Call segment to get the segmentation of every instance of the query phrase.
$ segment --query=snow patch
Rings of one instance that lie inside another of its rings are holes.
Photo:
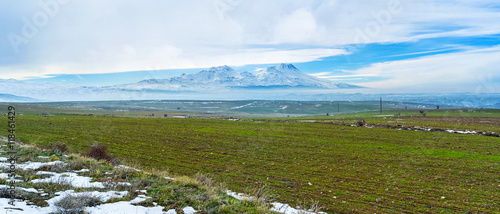
[[[298,209],[296,209],[292,207],[287,204],[283,204],[276,202],[275,202],[271,204],[275,207],[270,209],[273,211],[285,214],[316,214],[316,212],[310,211],[306,211]],[[327,214],[324,212],[317,212],[317,214]]]
[[[70,172],[59,173],[53,172],[40,171],[36,173],[38,174],[36,175],[51,175],[51,177],[42,179],[35,179],[30,181],[30,182],[35,183],[65,183],[70,184],[74,187],[79,187],[88,188],[92,187],[99,188],[104,188],[104,186],[102,182],[89,182],[93,179],[89,177],[79,176],[78,174]]]
[[[32,169],[34,170],[39,168],[43,166],[46,166],[58,164],[65,164],[61,161],[54,161],[52,162],[44,162],[46,163],[38,162],[27,162],[24,164],[18,164],[16,165],[18,169],[29,170],[27,169]],[[0,163],[0,168],[5,168],[9,167],[10,164],[8,163]]]

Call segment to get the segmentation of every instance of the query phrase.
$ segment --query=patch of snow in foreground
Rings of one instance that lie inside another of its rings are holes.
[[[66,191],[54,193],[59,196],[57,196],[46,201],[50,205],[47,207],[40,207],[33,205],[27,205],[26,202],[16,201],[14,208],[19,208],[23,211],[9,209],[6,213],[18,214],[17,213],[44,214],[58,211],[54,203],[56,203],[63,198],[69,195],[77,197],[82,195],[99,197],[97,198],[104,202],[112,198],[121,198],[127,195],[127,191],[116,191],[100,192],[96,191],[90,192],[83,192],[75,193],[74,190],[66,190]],[[159,214],[176,214],[176,210],[172,209],[165,212],[162,211],[163,207],[159,206],[151,207],[136,206],[132,204],[143,201],[148,198],[147,196],[140,196],[130,201],[123,201],[112,203],[103,204],[93,207],[89,207],[85,208],[85,211],[91,214],[126,214],[130,213]],[[0,198],[0,207],[13,207],[8,204],[9,199],[5,198]],[[186,214],[193,214],[197,212],[193,207],[185,207],[182,211]]]
[[[119,168],[132,169],[138,172],[142,171],[141,170],[131,167],[124,165],[117,165],[119,166],[115,166],[115,168]]]
[[[95,197],[100,199],[103,202],[113,198],[122,198],[128,194],[128,192],[126,191],[116,191],[100,192],[96,191],[90,192],[79,192],[75,193],[74,190],[65,190],[67,191],[57,192],[56,191],[55,195],[59,195],[48,200],[47,201],[48,204],[52,206],[53,205],[57,202],[65,197],[70,196],[70,195],[74,197],[85,196]]]
[[[272,211],[285,214],[327,214],[324,212],[318,212],[306,211],[298,209],[296,209],[292,207],[287,204],[282,204],[278,202],[270,203],[274,206],[271,208],[271,212]],[[227,194],[239,200],[253,200],[253,197],[244,196],[244,194],[240,193],[236,193],[229,190],[227,190]]]
[[[92,178],[83,176],[79,176],[78,174],[70,172],[58,173],[54,172],[40,171],[36,173],[38,174],[36,175],[51,175],[51,177],[43,179],[35,179],[29,182],[36,183],[66,183],[70,184],[74,187],[78,187],[89,188],[93,187],[98,188],[105,188],[104,184],[101,182],[91,182]],[[119,182],[115,185],[123,185],[130,186],[131,184],[127,182]]]
[[[158,214],[167,214],[171,213],[169,209],[169,212],[164,212],[162,211],[163,207],[159,206],[153,207],[133,206],[130,202],[122,201],[121,202],[102,204],[95,207],[90,207],[85,209],[88,213],[95,214],[127,214],[131,213]],[[174,212],[175,214],[175,210],[173,210]]]
[[[243,193],[239,193],[233,192],[229,190],[227,190],[227,195],[231,196],[239,200],[253,200],[253,197],[244,196],[244,194]]]
[[[450,130],[446,130],[446,132],[450,133],[465,134],[477,134],[477,132],[475,131],[466,131],[468,130],[464,131]]]
[[[197,212],[194,208],[190,207],[187,207],[183,208],[183,210],[184,214],[193,214]]]
[[[63,162],[61,161],[55,161],[51,162],[44,162],[46,163],[38,162],[26,162],[26,164],[18,164],[17,163],[16,168],[25,170],[32,169],[34,170],[40,168],[40,167],[48,165],[63,164]],[[0,163],[0,168],[6,168],[10,166],[10,163]]]
[[[114,198],[119,198],[124,197],[127,193],[127,191],[118,192],[114,191],[104,192],[98,192],[96,191],[92,192],[88,192],[74,193],[74,190],[66,190],[68,191],[54,193],[60,196],[57,196],[46,201],[50,205],[47,207],[40,207],[33,205],[27,205],[25,201],[16,201],[14,206],[9,205],[8,203],[11,199],[4,198],[0,198],[0,207],[9,208],[7,207],[14,208],[19,208],[23,210],[18,210],[8,209],[7,213],[20,213],[39,214],[43,214],[55,212],[57,211],[57,207],[54,204],[60,200],[68,195],[78,196],[83,194],[91,196],[95,196],[100,197],[101,201],[105,201]]]
[[[0,179],[4,179],[2,178],[8,179],[10,178],[8,173],[0,173]],[[18,179],[14,179],[15,182],[18,183],[25,182],[22,180]],[[20,177],[21,176],[16,176],[16,178]]]
[[[287,214],[316,214],[315,212],[309,211],[299,210],[292,207],[287,204],[283,204],[277,202],[271,203],[271,204],[275,207],[270,210],[277,212]],[[327,214],[324,212],[318,212],[318,214]]]
[[[70,184],[74,187],[80,187],[89,188],[93,187],[100,188],[104,188],[104,186],[102,182],[89,182],[93,179],[89,177],[79,176],[78,174],[70,172],[60,173],[52,172],[40,171],[36,173],[38,174],[36,175],[51,175],[51,177],[42,179],[35,179],[30,181],[30,182],[35,183],[65,183]]]
[[[91,170],[87,169],[83,169],[79,170],[73,171],[77,173],[82,172],[88,172]]]
[[[27,192],[38,193],[43,193],[43,191],[39,191],[33,188],[27,188],[17,187],[16,185],[15,189],[21,191]],[[0,185],[0,189],[7,189],[10,187],[7,185]]]
[[[7,214],[8,212],[9,214],[13,213],[17,214],[18,213],[41,214],[51,213],[53,208],[49,207],[40,207],[32,205],[27,205],[26,202],[20,202],[16,201],[14,207],[8,204],[9,200],[11,199],[4,198],[0,198],[0,207],[5,208],[19,208],[23,211],[19,210],[5,209]],[[3,211],[4,209],[2,209],[2,213]]]

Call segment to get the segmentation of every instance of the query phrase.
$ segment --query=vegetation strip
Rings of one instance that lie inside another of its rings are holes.
[[[159,171],[138,170],[133,167],[126,167],[122,165],[114,166],[109,162],[105,160],[100,161],[75,154],[64,155],[58,145],[48,150],[43,150],[27,145],[21,145],[18,149],[20,162],[18,182],[19,187],[15,192],[15,199],[20,201],[14,209],[20,209],[30,213],[81,213],[85,212],[96,213],[123,213],[133,210],[145,213],[149,212],[158,213],[193,213],[197,212],[206,213],[251,213],[255,214],[268,213],[278,213],[271,211],[272,206],[260,195],[252,195],[244,200],[239,200],[228,195],[224,186],[204,175],[198,174],[193,177],[179,176],[172,180],[167,172]],[[8,188],[6,178],[2,178],[0,186],[0,206],[5,206],[6,202],[3,199]],[[3,171],[8,169],[8,163],[0,163],[0,167]],[[1,160],[6,161],[2,156]],[[1,177],[5,173],[0,173]]]
[[[413,126],[395,125],[373,124],[367,124],[363,121],[359,121],[356,123],[334,122],[328,122],[310,121],[312,120],[306,121],[302,121],[298,120],[297,122],[307,122],[320,123],[336,125],[356,127],[377,128],[393,129],[398,130],[420,131],[431,132],[443,132],[459,134],[475,135],[486,136],[496,137],[500,137],[499,133],[488,131],[469,131],[465,130],[465,131],[446,129],[436,128],[432,128]]]

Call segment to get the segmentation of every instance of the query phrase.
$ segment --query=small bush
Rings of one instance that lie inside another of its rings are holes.
[[[365,121],[363,119],[357,122],[357,126],[362,127],[366,125]]]
[[[97,160],[106,160],[111,162],[113,159],[107,152],[107,147],[98,143],[96,143],[91,147],[90,147],[89,151],[87,154],[88,156]]]
[[[102,203],[100,199],[98,197],[89,195],[80,195],[78,196],[68,195],[57,202],[53,205],[57,206],[58,213],[67,214],[74,214],[83,213],[86,206],[87,207],[96,206]]]

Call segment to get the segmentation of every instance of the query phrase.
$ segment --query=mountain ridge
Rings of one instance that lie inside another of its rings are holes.
[[[303,88],[336,89],[349,88],[361,88],[359,86],[343,83],[335,82],[315,77],[302,72],[292,64],[282,63],[276,66],[271,66],[263,70],[252,73],[247,71],[241,73],[226,65],[217,67],[212,67],[207,70],[203,70],[197,73],[183,74],[180,76],[163,79],[150,79],[141,81],[137,83],[129,84],[125,85],[126,88],[133,89],[145,88],[152,89],[174,89],[197,88],[201,89],[218,88],[290,88],[298,87]]]

